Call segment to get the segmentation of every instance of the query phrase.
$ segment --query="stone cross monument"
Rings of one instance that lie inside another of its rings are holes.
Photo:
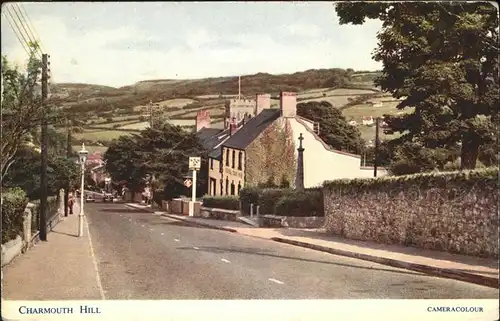
[[[297,171],[296,176],[295,187],[296,191],[304,191],[304,166],[303,153],[305,149],[303,148],[302,143],[303,139],[302,132],[299,136],[299,143],[298,154]]]

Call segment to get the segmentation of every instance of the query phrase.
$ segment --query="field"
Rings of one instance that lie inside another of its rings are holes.
[[[108,142],[121,136],[134,134],[132,133],[134,132],[130,132],[111,130],[84,130],[84,132],[80,133],[76,133],[72,135],[76,139],[81,140],[83,139],[96,142],[99,141],[106,141]]]
[[[200,110],[208,110],[212,117],[212,128],[223,128],[224,105],[227,99],[237,98],[238,89],[238,76],[200,79],[180,80],[164,79],[141,81],[129,86],[117,88],[88,84],[51,84],[51,91],[62,99],[61,106],[74,114],[74,118],[83,120],[82,132],[74,134],[75,146],[84,141],[88,147],[103,152],[105,143],[124,135],[130,135],[148,127],[149,101],[159,105],[163,114],[169,122],[181,126],[188,132],[194,129],[196,113]],[[348,79],[343,69],[312,69],[291,74],[276,75],[261,73],[241,76],[241,88],[246,98],[254,99],[256,93],[268,93],[272,95],[271,108],[279,108],[279,99],[276,99],[280,91],[288,91],[297,92],[297,102],[326,101],[339,109],[355,100],[356,104],[341,110],[348,120],[360,121],[363,116],[380,116],[387,113],[391,114],[399,112],[395,107],[397,103],[392,97],[384,97],[374,85],[373,80],[379,72],[356,72]],[[373,140],[374,127],[357,126],[366,140]],[[344,77],[346,85],[339,88],[332,87],[331,77],[337,79]],[[373,107],[373,103],[383,101],[382,107]]]

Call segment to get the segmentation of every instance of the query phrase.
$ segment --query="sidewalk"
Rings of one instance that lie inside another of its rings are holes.
[[[28,251],[13,260],[8,266],[4,267],[4,275],[2,291],[2,300],[96,300],[103,299],[102,291],[97,275],[92,248],[89,239],[87,222],[84,220],[83,236],[78,239],[78,222],[79,204],[74,205],[74,214],[64,218],[47,236],[47,242],[39,242]]]
[[[355,258],[395,267],[402,268],[437,276],[459,280],[495,288],[499,288],[499,278],[498,259],[486,259],[463,255],[398,245],[389,245],[372,242],[351,240],[329,235],[322,229],[306,229],[284,228],[277,229],[269,228],[256,228],[242,223],[169,214],[159,211],[154,213],[195,224],[210,227],[251,236],[308,248],[333,254]],[[128,203],[129,206],[153,212],[150,207]]]

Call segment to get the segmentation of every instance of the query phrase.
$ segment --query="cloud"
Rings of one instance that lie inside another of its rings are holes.
[[[371,53],[376,45],[375,35],[381,23],[369,21],[364,26],[339,26],[331,4],[318,3],[289,5],[281,3],[266,4],[262,3],[220,3],[197,5],[193,3],[136,3],[118,6],[114,3],[94,3],[90,6],[77,3],[47,3],[24,5],[50,57],[53,81],[93,83],[119,87],[132,84],[143,79],[166,78],[172,79],[212,77],[262,72],[275,73],[287,73],[316,68],[331,68],[378,69],[381,65],[371,59]],[[26,55],[6,22],[2,18],[2,53],[21,61],[26,60]]]

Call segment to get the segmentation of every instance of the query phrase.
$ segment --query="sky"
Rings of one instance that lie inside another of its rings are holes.
[[[376,34],[382,22],[371,20],[361,26],[339,25],[333,2],[253,2],[123,2],[119,3],[59,2],[34,3],[24,2],[23,6],[39,37],[44,51],[50,55],[52,82],[88,83],[119,87],[133,84],[141,80],[160,79],[189,79],[254,74],[260,72],[278,74],[324,68],[352,68],[356,70],[381,70],[381,64],[372,60],[371,55],[377,44]],[[3,4],[1,26],[2,54],[20,64],[27,60],[27,55],[8,23],[9,16],[4,7],[13,4]]]

